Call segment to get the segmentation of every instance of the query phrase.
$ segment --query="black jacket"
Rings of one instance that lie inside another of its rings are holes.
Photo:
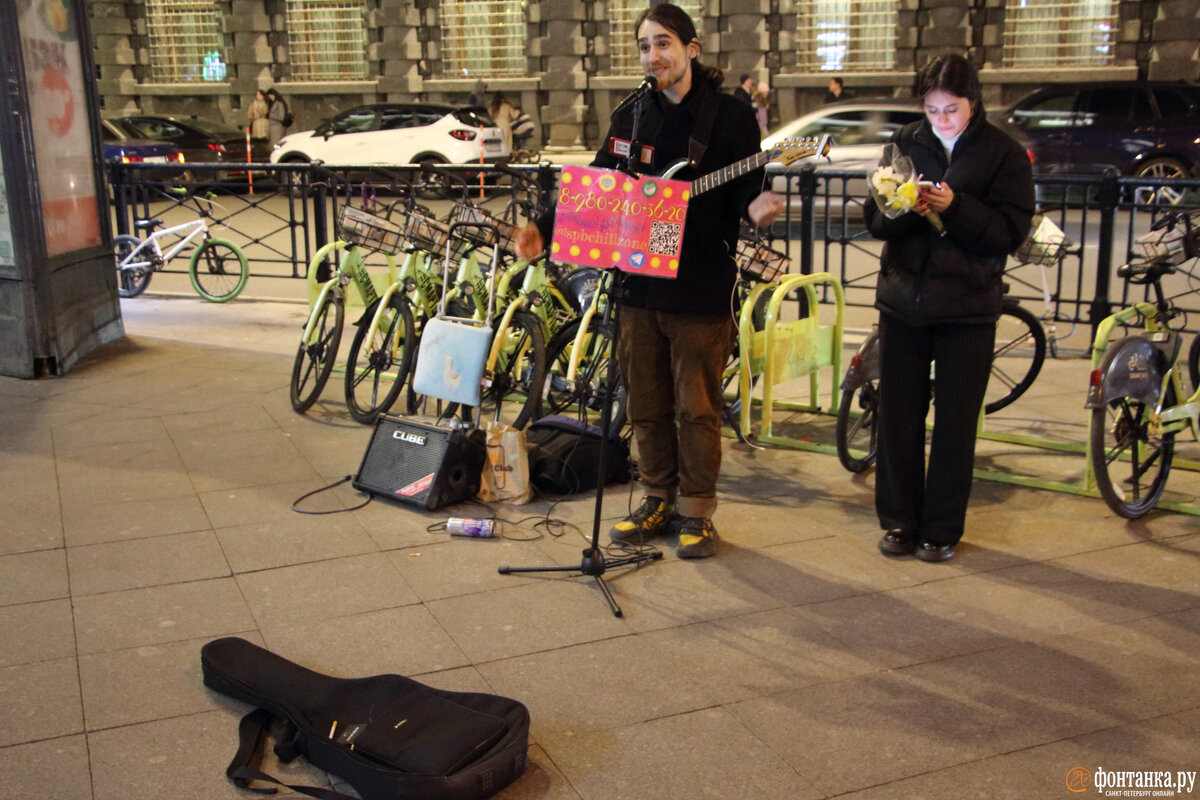
[[[940,236],[928,220],[912,212],[889,220],[870,198],[864,205],[864,215],[872,235],[884,241],[875,307],[912,325],[992,322],[999,317],[1003,295],[1002,276],[1008,254],[1016,250],[1029,232],[1035,202],[1031,166],[1027,153],[1016,141],[986,121],[981,108],[956,142],[950,161],[926,119],[908,124],[891,139],[912,160],[916,171],[926,180],[947,182],[955,194],[953,203],[941,216],[946,235]]]
[[[631,306],[654,310],[728,316],[736,277],[735,254],[741,218],[746,217],[749,204],[763,189],[765,171],[760,168],[689,200],[678,277],[674,280],[632,275],[625,276],[623,302]],[[693,88],[678,106],[669,102],[659,93],[650,94],[642,103],[639,141],[654,148],[651,164],[638,164],[638,172],[659,175],[674,162],[687,157],[689,140],[697,121],[704,95],[710,92],[719,104],[707,149],[696,170],[687,166],[672,177],[677,180],[691,181],[760,152],[759,131],[753,108],[729,94],[722,93],[693,76]],[[623,161],[608,151],[613,138],[629,140],[632,127],[632,109],[627,109],[617,114],[594,160],[593,167],[617,168]]]

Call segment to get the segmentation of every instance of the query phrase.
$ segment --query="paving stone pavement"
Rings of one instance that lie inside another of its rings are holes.
[[[723,539],[717,558],[682,562],[664,542],[662,561],[604,576],[625,614],[614,618],[592,579],[568,573],[499,575],[498,565],[577,565],[594,517],[592,495],[497,508],[509,539],[453,539],[428,527],[450,516],[479,516],[469,503],[427,513],[379,501],[343,515],[303,516],[289,507],[298,496],[356,471],[371,432],[350,420],[336,386],[305,416],[291,411],[287,385],[303,304],[242,301],[212,306],[194,298],[154,296],[122,301],[127,337],[87,357],[63,377],[0,381],[0,522],[0,798],[209,800],[250,796],[224,779],[244,706],[203,688],[198,649],[216,636],[240,635],[316,670],[346,677],[394,671],[446,689],[496,692],[523,701],[532,714],[529,770],[500,798],[584,798],[1060,798],[1070,770],[1193,771],[1200,768],[1200,537],[1197,517],[1160,510],[1134,523],[1114,517],[1098,498],[977,480],[959,555],[945,565],[888,559],[877,553],[871,472],[852,477],[827,453],[727,443],[717,524]],[[1069,358],[1051,361],[1029,395],[987,422],[988,429],[1082,443],[1087,362]],[[1083,456],[985,440],[977,463],[997,472],[1082,481]],[[797,412],[780,423],[817,443],[833,443],[831,418]],[[329,785],[329,777],[307,765],[267,763],[287,780]],[[309,500],[312,509],[346,508],[360,499],[347,485]],[[629,487],[610,487],[604,500],[605,527],[631,503]],[[1195,499],[1194,475],[1176,469],[1169,492],[1178,499]],[[537,536],[532,516],[573,522],[564,534]]]

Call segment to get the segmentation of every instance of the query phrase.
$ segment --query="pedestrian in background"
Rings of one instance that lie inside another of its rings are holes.
[[[275,88],[269,88],[266,93],[266,98],[268,103],[269,143],[272,148],[282,138],[289,123],[290,114],[288,105]]]
[[[825,98],[823,103],[829,103],[841,100],[847,100],[851,99],[856,95],[852,90],[845,89],[843,79],[839,77],[832,77],[829,81]]]
[[[487,88],[487,84],[481,80],[477,80],[472,91],[468,96],[466,101],[468,106],[481,106],[483,103],[483,95]]]
[[[880,359],[877,462],[875,500],[880,527],[887,531],[877,545],[884,554],[940,563],[951,558],[963,533],[972,480],[977,426],[988,380],[1004,289],[1002,280],[1007,257],[1022,243],[1030,228],[1035,203],[1031,164],[1023,146],[987,121],[977,71],[961,55],[942,55],[933,59],[917,74],[913,94],[922,101],[925,117],[898,130],[890,141],[912,161],[915,174],[925,181],[912,212],[891,218],[883,213],[872,195],[862,207],[871,234],[883,242],[875,305],[879,309]],[[934,391],[931,367],[936,362],[936,411],[926,466],[926,421]]]
[[[752,98],[752,106],[754,108],[760,131],[760,138],[767,136],[769,123],[769,85],[765,82],[759,82],[755,88]]]
[[[517,116],[517,110],[505,97],[502,92],[495,92],[488,107],[489,114],[500,129],[507,149],[511,154],[513,141],[512,132],[513,124]]]
[[[750,74],[743,74],[739,80],[739,86],[735,87],[732,93],[735,97],[748,104],[752,104],[753,93],[757,82]]]
[[[250,134],[252,138],[269,138],[269,122],[267,118],[269,110],[269,106],[265,93],[261,90],[257,90],[248,111],[248,117],[250,121]]]

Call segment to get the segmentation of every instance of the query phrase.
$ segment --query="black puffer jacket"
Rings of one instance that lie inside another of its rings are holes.
[[[940,214],[946,233],[940,236],[928,220],[913,212],[889,220],[869,198],[863,207],[870,233],[884,241],[875,307],[912,325],[991,322],[999,317],[1003,295],[1002,278],[1006,257],[1022,243],[1030,228],[1035,203],[1031,166],[1025,150],[1009,136],[986,121],[981,107],[958,139],[950,161],[927,120],[908,124],[893,137],[901,152],[909,156],[922,179],[947,183],[956,194],[950,208]]]

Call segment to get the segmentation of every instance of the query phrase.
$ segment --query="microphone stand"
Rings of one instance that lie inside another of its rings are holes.
[[[594,577],[614,616],[623,618],[623,612],[602,576],[607,569],[658,560],[663,557],[662,552],[655,548],[608,560],[599,544],[607,464],[613,413],[613,403],[617,388],[618,371],[615,366],[619,336],[619,312],[624,273],[619,269],[613,268],[611,287],[602,317],[601,327],[609,326],[612,331],[610,358],[607,363],[601,418],[602,437],[598,457],[598,481],[593,519],[593,529],[590,545],[582,551],[582,559],[579,567],[561,566],[519,567],[500,566],[497,571],[501,574],[536,572],[575,572]],[[641,98],[634,103],[630,150],[622,169],[634,177],[638,176],[635,167],[640,156],[640,144],[638,139],[641,111]]]

